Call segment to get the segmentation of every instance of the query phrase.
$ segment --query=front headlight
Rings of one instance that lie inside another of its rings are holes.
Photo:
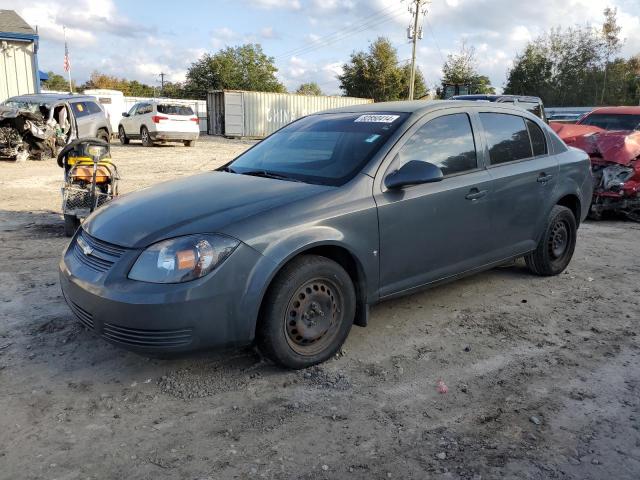
[[[150,246],[140,255],[130,271],[128,277],[135,280],[153,283],[178,283],[190,281],[204,276],[211,272],[227,258],[239,244],[238,240],[222,235],[206,234],[179,237],[159,242]]]

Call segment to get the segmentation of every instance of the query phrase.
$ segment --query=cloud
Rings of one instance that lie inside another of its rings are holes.
[[[280,38],[278,34],[274,31],[273,27],[269,26],[270,27],[265,27],[260,30],[260,36],[264,39],[276,39]]]
[[[299,10],[302,8],[299,0],[246,0],[250,5],[257,8],[268,9],[284,9]]]

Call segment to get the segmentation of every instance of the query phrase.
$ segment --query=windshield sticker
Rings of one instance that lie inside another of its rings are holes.
[[[381,136],[378,134],[372,134],[364,141],[367,143],[372,143],[376,141]]]
[[[377,123],[392,123],[400,117],[399,115],[375,115],[369,114],[367,115],[363,115],[357,118],[354,122]]]

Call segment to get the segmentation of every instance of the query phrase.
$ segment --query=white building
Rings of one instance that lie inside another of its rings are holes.
[[[37,54],[38,50],[38,35],[14,10],[0,10],[0,73],[0,102],[9,97],[22,94],[36,93],[40,91]]]

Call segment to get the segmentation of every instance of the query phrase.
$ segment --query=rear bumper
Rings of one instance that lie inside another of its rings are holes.
[[[155,141],[174,141],[197,140],[199,137],[199,133],[175,132],[149,132],[151,139]]]
[[[242,243],[217,270],[199,280],[178,284],[154,284],[134,281],[127,278],[127,273],[140,252],[136,250],[127,251],[107,272],[96,272],[86,260],[78,257],[73,239],[59,266],[60,283],[65,300],[76,317],[89,329],[109,342],[129,350],[145,354],[162,354],[241,345],[250,343],[253,339],[256,317],[249,314],[251,309],[247,308],[246,273],[252,269],[262,256]]]

